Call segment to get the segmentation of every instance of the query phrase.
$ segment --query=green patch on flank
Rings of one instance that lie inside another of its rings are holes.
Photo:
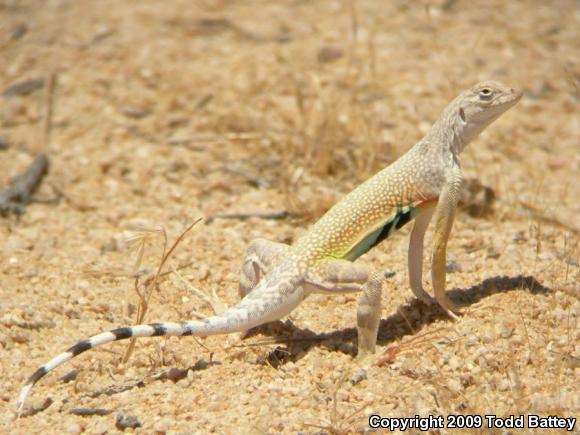
[[[417,213],[416,207],[412,205],[408,206],[398,207],[394,213],[390,215],[386,221],[380,226],[368,234],[349,250],[349,251],[341,257],[352,262],[373,248],[387,238],[397,230],[415,218]]]

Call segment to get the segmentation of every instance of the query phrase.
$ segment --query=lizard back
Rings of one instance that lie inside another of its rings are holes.
[[[364,182],[337,203],[296,242],[293,249],[303,257],[314,261],[333,258],[345,259],[352,261],[370,250],[416,216],[416,204],[422,200],[418,194],[411,163],[413,154],[409,152],[398,160]]]

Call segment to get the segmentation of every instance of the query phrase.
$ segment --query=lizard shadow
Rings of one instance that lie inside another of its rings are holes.
[[[317,334],[309,329],[302,329],[295,326],[289,321],[277,321],[251,331],[251,335],[258,333],[274,337],[278,346],[259,362],[277,367],[291,361],[294,362],[302,358],[308,350],[315,346],[323,347],[331,351],[337,351],[354,356],[356,352],[356,341],[357,333],[356,328],[347,328],[327,333]],[[448,316],[437,304],[427,305],[414,298],[410,303],[400,306],[397,311],[380,322],[377,344],[385,345],[402,338],[407,335],[414,335],[425,326],[441,320],[449,320]],[[480,283],[468,289],[452,289],[447,292],[448,296],[461,307],[465,308],[495,294],[524,289],[533,294],[547,294],[553,290],[544,286],[532,276],[519,275],[514,277],[504,276],[498,276],[486,279]]]

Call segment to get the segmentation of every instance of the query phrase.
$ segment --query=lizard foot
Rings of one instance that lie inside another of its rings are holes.
[[[368,367],[370,367],[374,360],[374,354],[367,352],[360,352],[359,350],[359,354],[355,357],[353,361],[355,364],[353,368],[354,374],[350,377],[350,381],[353,386],[361,382],[367,378]]]
[[[445,312],[452,320],[456,321],[460,320],[459,319],[458,313],[460,316],[461,312],[461,311],[459,307],[446,297],[444,298],[438,299],[437,301],[441,307]]]
[[[197,289],[174,269],[173,272],[177,277],[183,284],[185,288],[198,297],[203,301],[210,306],[215,315],[219,315],[227,309],[227,307],[219,297],[213,288],[210,291]],[[193,313],[199,317],[202,318],[208,317],[201,313],[194,311]]]

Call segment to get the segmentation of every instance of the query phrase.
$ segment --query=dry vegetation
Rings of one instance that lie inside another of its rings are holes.
[[[45,79],[22,95],[0,95],[0,186],[4,186],[42,150],[51,157],[51,171],[36,196],[40,201],[29,206],[24,216],[0,219],[0,431],[15,433],[115,433],[117,415],[136,417],[143,433],[276,433],[365,431],[369,414],[388,416],[538,413],[544,415],[578,416],[580,409],[578,246],[580,54],[576,4],[572,1],[266,1],[186,0],[147,1],[0,0],[0,91],[30,80]],[[162,272],[174,269],[195,288],[214,289],[229,305],[237,299],[237,274],[246,245],[256,236],[289,243],[343,194],[419,140],[447,102],[461,89],[488,77],[524,89],[525,98],[464,152],[463,165],[467,178],[477,178],[497,195],[493,213],[477,219],[464,212],[458,216],[449,249],[454,273],[447,275],[452,298],[465,305],[465,316],[454,324],[435,307],[427,308],[413,301],[406,280],[406,229],[360,260],[395,272],[384,295],[377,363],[359,383],[351,384],[356,301],[354,296],[312,297],[291,315],[292,324],[280,322],[240,343],[232,337],[139,340],[129,361],[121,363],[129,343],[117,343],[82,356],[46,377],[33,391],[30,401],[37,407],[50,396],[55,402],[41,413],[14,421],[13,404],[19,388],[36,367],[80,338],[135,321],[139,313],[146,321],[187,319],[212,310],[172,273],[155,275],[164,246],[159,232],[140,232],[141,254],[125,244],[132,228],[165,228],[169,243],[197,218],[226,213],[277,213],[287,219],[220,219],[198,223],[173,252]],[[107,415],[80,416],[77,408],[113,410]],[[56,78],[52,102],[47,90],[50,76]],[[136,289],[151,291],[145,306]],[[135,264],[142,279],[134,285]]]

